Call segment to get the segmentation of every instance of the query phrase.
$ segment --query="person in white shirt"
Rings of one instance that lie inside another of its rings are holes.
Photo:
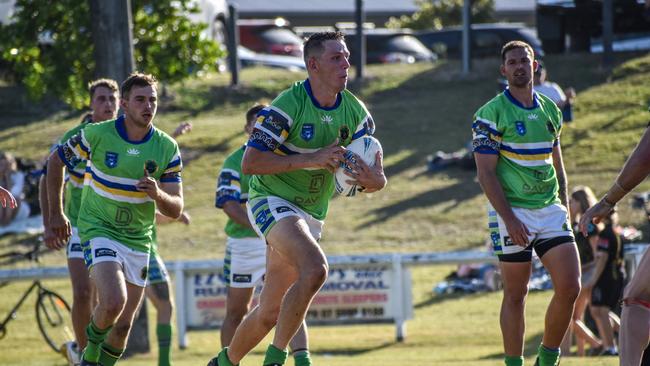
[[[534,74],[534,90],[550,98],[563,112],[564,122],[569,122],[572,120],[571,105],[576,95],[575,91],[571,86],[563,90],[558,84],[547,80],[547,73],[546,69],[541,61],[538,61],[538,67]]]

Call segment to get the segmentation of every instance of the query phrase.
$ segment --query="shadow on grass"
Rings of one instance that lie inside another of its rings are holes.
[[[319,348],[316,350],[310,349],[310,353],[313,354],[322,356],[326,355],[335,356],[354,356],[359,355],[388,348],[397,344],[394,340],[393,342],[386,342],[375,346],[355,348],[354,347],[344,348],[346,347],[329,348]],[[255,350],[249,353],[260,356],[266,355],[264,351]]]
[[[461,181],[447,187],[439,189],[435,189],[421,193],[399,202],[379,208],[369,213],[375,217],[358,225],[357,229],[369,226],[380,224],[392,217],[406,211],[416,208],[427,207],[451,201],[455,203],[444,210],[447,211],[451,210],[457,207],[462,202],[466,200],[471,199],[482,193],[480,186],[474,181],[475,173],[469,171],[449,170],[450,176]]]
[[[524,357],[528,358],[533,356],[537,354],[537,350],[542,341],[543,336],[542,332],[530,336],[529,335],[525,341],[524,350]],[[501,360],[505,357],[503,352],[499,352],[481,357],[480,360]]]
[[[487,292],[480,292],[476,293],[456,293],[440,295],[434,295],[429,298],[414,305],[415,310],[430,306],[439,304],[449,300],[456,300],[456,299],[472,297],[472,298],[481,297],[490,294]]]

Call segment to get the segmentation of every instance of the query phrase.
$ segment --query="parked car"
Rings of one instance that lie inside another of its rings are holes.
[[[366,41],[366,61],[368,64],[377,63],[402,63],[431,62],[437,60],[437,55],[425,46],[414,36],[410,30],[400,29],[365,29]],[[355,30],[344,30],[347,47],[350,51],[352,60],[357,52],[357,38]]]
[[[255,52],[267,54],[285,55],[302,57],[303,40],[299,37],[288,27],[288,23],[281,19],[274,20],[262,19],[256,19],[252,20],[246,19],[240,19],[237,24],[239,31],[239,38],[240,44]]]
[[[471,31],[471,55],[478,58],[489,57],[499,57],[502,46],[506,43],[513,40],[521,40],[531,44],[536,55],[540,57],[544,57],[544,52],[534,29],[525,26],[519,23],[489,23],[487,24],[473,24]],[[439,30],[427,30],[416,33],[416,37],[427,47],[438,54],[450,58],[457,59],[461,57],[462,53],[462,27],[450,27]]]
[[[306,70],[306,66],[302,57],[279,55],[274,55],[257,53],[245,47],[240,45],[237,50],[239,59],[242,67],[264,66],[268,67],[285,69],[291,71],[302,71]]]

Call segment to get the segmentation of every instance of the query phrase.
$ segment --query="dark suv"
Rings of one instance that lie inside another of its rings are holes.
[[[534,29],[526,27],[522,24],[514,23],[497,23],[493,24],[473,24],[471,31],[471,53],[472,57],[480,58],[487,57],[499,57],[502,46],[506,43],[513,40],[521,40],[527,42],[532,46],[536,56],[543,57],[544,53],[539,40]],[[438,54],[450,58],[460,58],[462,54],[462,27],[449,27],[441,30],[430,30],[420,31],[416,33],[416,37],[426,46]]]
[[[437,60],[437,55],[426,47],[408,30],[382,29],[369,29],[364,31],[366,35],[366,63],[402,63],[431,62]],[[352,30],[342,30],[345,35],[346,44],[351,54],[351,60],[353,60],[357,51],[356,31]]]
[[[258,53],[295,56],[302,57],[302,39],[295,34],[288,26],[285,22],[274,20],[252,20],[240,19],[237,24],[239,31],[240,44],[249,49]]]

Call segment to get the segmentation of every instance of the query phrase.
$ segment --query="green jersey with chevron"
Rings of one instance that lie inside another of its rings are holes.
[[[180,183],[182,164],[179,150],[175,141],[170,136],[153,127],[141,141],[130,141],[126,132],[124,117],[122,116],[114,120],[87,125],[65,143],[58,146],[58,153],[64,163],[71,169],[81,160],[87,160],[82,199],[78,220],[79,234],[82,242],[99,237],[107,237],[135,250],[148,253],[154,238],[155,202],[144,192],[138,191],[135,186],[138,180],[143,177],[145,168],[150,176],[163,183]]]
[[[247,202],[249,193],[249,184],[250,176],[241,173],[241,163],[246,147],[244,146],[229,155],[226,159],[224,163],[217,182],[215,206],[222,209],[226,202],[231,200],[243,205]],[[258,237],[252,228],[243,226],[229,218],[225,227],[226,234],[232,238]]]
[[[347,146],[352,140],[374,133],[374,123],[364,104],[346,89],[338,94],[335,104],[331,107],[322,107],[314,97],[308,80],[296,83],[290,88],[284,91],[266,108],[259,113],[255,127],[249,139],[248,146],[264,151],[271,151],[280,155],[288,155],[314,152],[333,143],[338,137],[340,146]],[[284,173],[265,175],[254,175],[250,182],[250,199],[267,196],[277,196],[295,204],[318,220],[324,219],[327,213],[329,201],[334,191],[333,174],[325,169],[312,168],[296,170]]]
[[[553,163],[552,153],[554,146],[559,145],[562,122],[562,113],[553,101],[539,93],[534,93],[534,107],[526,108],[520,103],[506,90],[481,107],[475,114],[472,128],[473,132],[473,152],[483,154],[499,154],[496,173],[508,201],[512,206],[533,209],[545,207],[554,203],[559,203],[557,178]]]
[[[81,161],[73,168],[66,167],[67,175],[67,180],[65,190],[64,211],[70,222],[73,227],[77,227],[77,219],[81,202],[82,191],[86,164],[85,161]],[[75,135],[79,133],[79,131],[87,126],[89,122],[83,122],[65,133],[59,143],[62,144]]]

